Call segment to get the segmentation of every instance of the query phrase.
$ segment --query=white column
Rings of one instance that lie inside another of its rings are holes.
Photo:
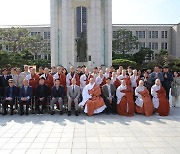
[[[58,64],[58,59],[59,61],[58,56],[59,56],[58,51],[58,27],[59,11],[58,12],[59,4],[59,0],[52,0],[50,1],[51,13],[51,65],[53,66],[57,66]]]
[[[112,0],[105,0],[105,65],[107,66],[111,66],[112,64]]]
[[[90,44],[91,48],[90,46],[91,58],[91,68],[95,67],[96,66],[100,66],[101,64],[101,42],[102,44],[101,37],[101,0],[91,0],[90,13],[90,20],[91,18],[90,25],[90,29],[91,27],[90,34],[90,39],[91,39],[90,43],[92,44]]]
[[[62,15],[62,56],[63,54],[62,61],[62,65],[67,68],[73,64],[72,47],[72,10],[71,8],[72,4],[71,0],[62,0],[62,13],[61,11]]]

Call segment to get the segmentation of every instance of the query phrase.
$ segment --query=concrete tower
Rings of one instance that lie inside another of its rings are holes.
[[[85,65],[91,68],[98,66],[112,66],[112,0],[51,0],[51,65],[55,66],[62,65],[67,68],[71,66]],[[80,39],[82,32],[87,46],[85,53],[85,58],[83,61],[78,59],[78,54],[77,41],[79,37]]]

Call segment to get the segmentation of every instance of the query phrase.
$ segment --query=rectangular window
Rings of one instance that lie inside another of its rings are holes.
[[[169,43],[165,42],[165,50],[169,49],[168,48],[168,44]]]
[[[161,31],[161,38],[167,38],[168,36],[168,32],[166,31]]]
[[[158,31],[152,31],[152,38],[158,38]]]
[[[152,45],[150,41],[149,44],[149,48],[152,49]]]
[[[136,31],[136,37],[139,38],[145,38],[145,31]]]
[[[158,50],[158,42],[156,42],[155,45],[155,50]]]
[[[164,42],[162,42],[161,45],[161,49],[164,49]]]
[[[113,31],[113,38],[117,38],[117,31]]]
[[[139,38],[142,38],[142,31],[139,31]]]
[[[155,38],[155,33],[156,32],[152,31],[152,38]]]
[[[166,42],[162,42],[161,45],[161,49],[163,49],[167,50],[168,48],[168,43]]]
[[[165,31],[165,38],[169,37],[168,36],[167,31]]]
[[[161,31],[161,38],[164,38],[164,31]]]
[[[152,50],[155,50],[155,43],[153,41],[152,46]]]
[[[155,38],[158,38],[158,31],[155,31]]]
[[[31,32],[31,36],[40,35],[42,34],[39,32]]]
[[[158,42],[153,42],[152,45],[152,50],[158,50]]]
[[[50,39],[50,32],[44,32],[44,39]]]
[[[48,60],[48,54],[44,54],[44,59]]]
[[[146,34],[144,30],[143,33],[143,38],[146,38]]]
[[[152,38],[152,33],[153,32],[149,31],[149,38]]]
[[[137,30],[136,33],[136,37],[139,38],[139,34]]]

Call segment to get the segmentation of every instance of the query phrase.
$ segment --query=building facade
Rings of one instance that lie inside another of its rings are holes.
[[[120,29],[125,29],[131,31],[133,35],[137,37],[139,42],[139,44],[137,48],[136,47],[135,52],[138,52],[142,46],[144,48],[149,48],[157,53],[159,53],[160,50],[166,50],[171,54],[177,57],[180,57],[180,54],[178,48],[180,49],[178,46],[179,45],[178,40],[179,35],[178,34],[178,27],[180,27],[180,24],[175,25],[171,24],[129,24],[131,25],[123,24],[117,24],[113,25],[113,33],[114,37],[116,35],[116,31]]]
[[[178,58],[180,58],[180,24],[130,24],[132,25],[126,24],[113,24],[112,27],[112,37],[115,36],[117,30],[121,29],[125,29],[131,31],[132,31],[133,35],[138,37],[139,45],[137,49],[135,49],[135,52],[138,52],[141,47],[145,47],[150,48],[157,53],[161,50],[161,49],[166,50],[172,55]],[[39,34],[45,39],[47,39],[48,43],[48,48],[50,49],[51,34],[50,29],[50,25],[31,25],[27,26],[18,25],[12,27],[20,27],[25,28],[29,31],[31,35]],[[7,47],[2,45],[0,39],[0,50],[6,51],[10,51],[11,50]],[[43,55],[39,54],[37,58],[45,58],[49,55]],[[0,26],[0,28],[9,28],[13,26],[11,26]],[[79,27],[76,29],[80,29],[82,28],[80,24],[79,23]],[[77,35],[81,34],[78,31]]]

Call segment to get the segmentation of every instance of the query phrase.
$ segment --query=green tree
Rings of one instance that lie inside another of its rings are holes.
[[[162,66],[166,65],[170,66],[170,67],[174,65],[174,62],[176,58],[169,54],[168,51],[164,50],[161,50],[158,55],[157,53],[155,56],[155,60],[157,63],[158,64]]]
[[[141,48],[140,51],[134,54],[133,55],[132,59],[139,65],[144,64],[142,63],[149,62],[151,60],[152,60],[154,53],[154,51],[148,48]]]
[[[27,29],[23,28],[16,28],[12,27],[12,28],[5,29],[1,29],[0,32],[0,37],[2,38],[2,42],[1,40],[3,46],[8,46],[11,51],[16,52],[27,51],[31,53],[35,56],[35,54],[40,53],[45,53],[49,54],[50,52],[51,51],[46,49],[48,49],[48,44],[47,40],[45,40],[39,35],[35,35],[31,36],[29,31]]]
[[[137,63],[133,61],[125,59],[116,59],[112,61],[112,66],[113,64],[114,68],[118,68],[120,65],[124,67],[124,68],[128,68],[126,67],[131,66],[136,67],[137,65]]]
[[[179,63],[180,59],[178,59],[175,57],[174,57],[168,53],[169,52],[165,50],[161,50],[158,54],[155,55],[155,59],[150,62],[149,62],[147,66],[151,68],[153,68],[153,67],[158,65],[159,66],[169,66],[169,67],[174,69],[175,70],[179,69],[180,67],[179,68]]]
[[[25,64],[32,65],[36,65],[38,67],[42,66],[43,67],[50,67],[50,60],[41,59],[35,60],[34,61],[34,56],[32,56],[32,54],[26,51],[24,52],[19,52],[17,53],[4,51],[0,51],[0,64],[1,68],[5,67],[9,68],[16,67],[23,68],[24,63]]]
[[[138,44],[138,40],[136,36],[133,36],[131,31],[126,30],[122,29],[121,29],[117,31],[116,31],[114,35],[114,39],[112,43],[113,52],[120,53],[124,54],[128,52],[132,52],[134,48],[135,49],[136,48]]]
[[[13,28],[1,29],[0,32],[0,36],[2,39],[2,45],[7,46],[14,52],[16,52],[21,51],[24,46],[26,46],[27,43],[25,43],[28,37],[29,37],[29,33],[28,30],[21,28],[17,28],[11,27]]]

